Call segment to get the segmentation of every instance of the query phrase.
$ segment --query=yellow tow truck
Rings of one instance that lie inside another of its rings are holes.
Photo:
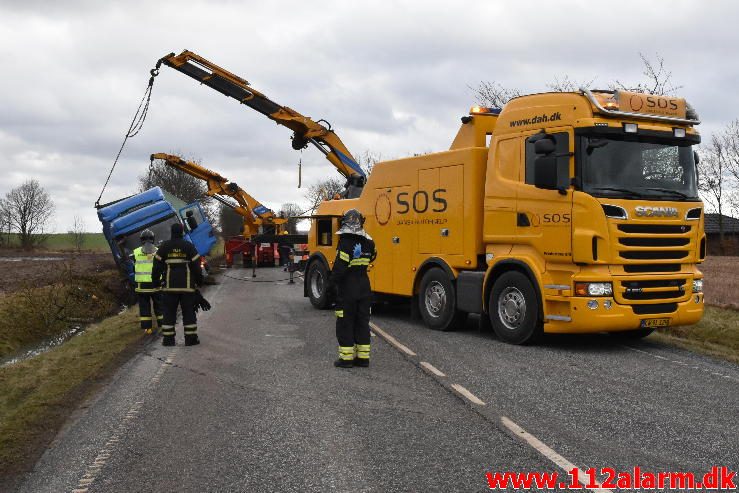
[[[348,180],[342,198],[323,202],[311,220],[305,294],[318,309],[332,306],[332,295],[327,282],[333,260],[342,213],[356,207],[366,218],[365,228],[375,241],[379,256],[369,270],[372,287],[377,296],[413,298],[412,305],[431,329],[452,330],[473,312],[505,342],[520,344],[534,341],[542,332],[561,333],[613,332],[628,337],[643,337],[658,327],[693,324],[703,316],[703,276],[696,266],[706,258],[703,207],[697,191],[696,155],[691,147],[701,141],[695,128],[700,122],[694,109],[682,98],[629,92],[582,89],[577,92],[532,94],[515,98],[501,108],[472,107],[447,151],[376,163],[368,179],[346,147],[324,120],[315,121],[271,100],[237,76],[191,52],[163,57],[161,62],[238,101],[293,130],[293,148],[298,149],[313,143]]]

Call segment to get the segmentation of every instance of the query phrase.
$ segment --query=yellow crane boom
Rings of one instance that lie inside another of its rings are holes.
[[[275,234],[279,234],[282,227],[288,220],[276,216],[273,211],[262,204],[235,183],[215,172],[191,161],[187,161],[178,156],[164,153],[155,153],[150,156],[151,161],[160,160],[169,166],[206,182],[208,189],[206,193],[228,206],[244,218],[244,236],[248,237],[259,233],[259,225],[275,226]],[[239,204],[235,206],[223,197],[230,197]]]
[[[266,116],[277,123],[293,131],[292,147],[297,150],[305,148],[309,143],[317,147],[347,180],[344,198],[355,198],[359,196],[366,181],[366,175],[356,160],[333,130],[328,122],[321,120],[316,121],[286,106],[280,105],[249,85],[248,81],[228,71],[192,52],[186,50],[178,55],[171,53],[158,60],[157,67],[164,64],[227,96],[232,98]]]

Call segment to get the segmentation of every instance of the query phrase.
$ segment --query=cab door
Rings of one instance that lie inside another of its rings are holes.
[[[536,188],[534,184],[534,162],[537,156],[534,151],[534,144],[530,141],[531,135],[523,141],[524,168],[523,172],[524,180],[519,186],[517,196],[516,227],[518,242],[530,245],[549,262],[572,262],[572,256],[572,190],[570,190],[570,179],[573,167],[573,158],[566,155],[574,149],[574,144],[572,130],[547,130],[555,139],[556,154],[564,156],[557,159],[559,186],[560,190],[549,190]]]

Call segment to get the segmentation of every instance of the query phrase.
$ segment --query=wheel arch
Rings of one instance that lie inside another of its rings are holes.
[[[510,271],[516,271],[520,272],[526,276],[532,284],[537,300],[540,318],[543,320],[543,298],[540,281],[534,270],[525,261],[516,259],[504,259],[494,264],[488,271],[485,277],[484,283],[483,302],[483,313],[489,313],[489,299],[493,284],[498,277],[503,274]]]
[[[456,283],[457,274],[455,270],[450,267],[444,260],[438,257],[430,257],[423,262],[419,267],[416,272],[413,284],[412,296],[416,297],[418,293],[421,280],[426,272],[433,268],[441,268],[449,277],[452,283]]]

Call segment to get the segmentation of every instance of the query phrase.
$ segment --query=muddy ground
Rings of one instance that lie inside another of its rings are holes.
[[[66,270],[66,265],[71,266],[75,274],[84,276],[106,272],[111,273],[110,280],[114,285],[121,276],[117,275],[117,270],[110,253],[81,253],[42,251],[26,252],[22,250],[12,250],[0,249],[0,295],[10,293],[27,286],[40,287],[53,283],[58,277],[60,273]]]

